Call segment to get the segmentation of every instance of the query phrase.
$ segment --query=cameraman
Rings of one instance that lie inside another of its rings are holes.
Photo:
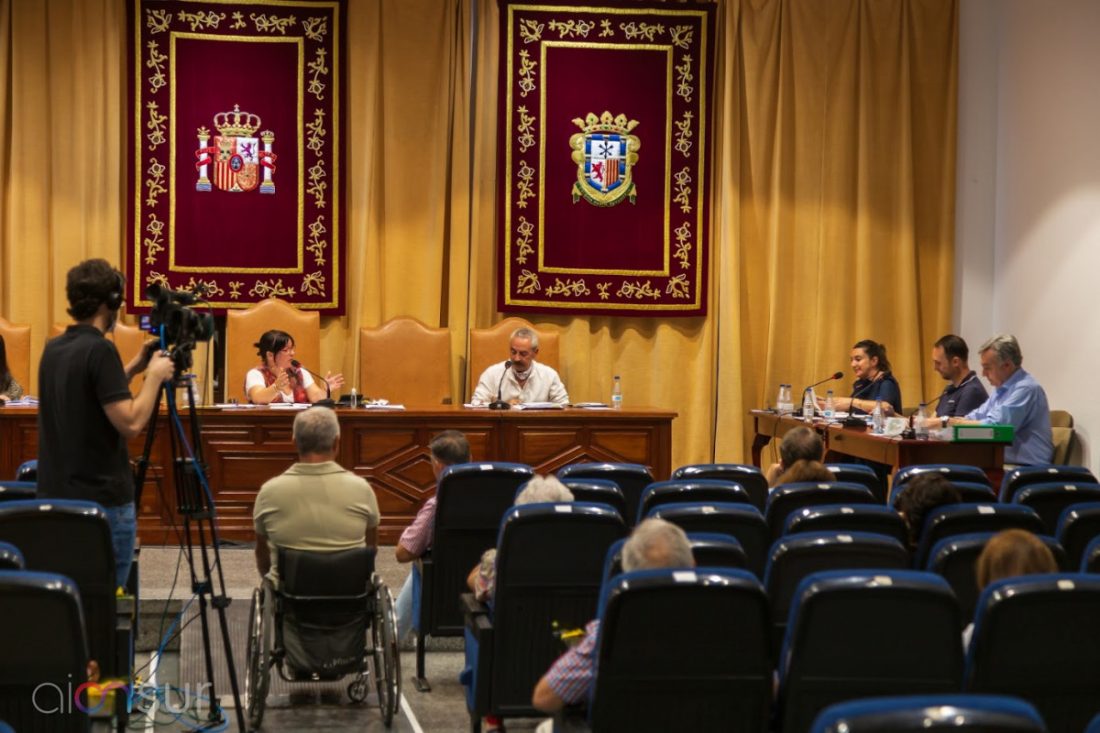
[[[40,364],[39,375],[40,401],[38,415],[38,497],[80,499],[99,503],[107,514],[111,528],[118,586],[126,585],[136,539],[136,515],[134,503],[134,481],[129,461],[126,439],[137,436],[147,424],[158,401],[160,384],[172,378],[175,364],[162,352],[154,353],[156,342],[149,342],[124,370],[117,349],[104,335],[115,327],[125,288],[125,278],[104,259],[91,259],[74,266],[67,274],[66,292],[70,306],[68,311],[75,321],[62,335],[47,342]],[[136,399],[129,391],[128,380],[145,370],[147,376]]]

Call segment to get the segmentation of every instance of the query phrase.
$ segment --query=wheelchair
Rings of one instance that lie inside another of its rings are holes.
[[[365,702],[373,679],[385,727],[390,727],[400,701],[400,660],[397,641],[393,594],[374,571],[375,549],[363,548],[327,553],[277,549],[277,566],[280,582],[276,588],[267,577],[253,593],[250,610],[245,689],[248,695],[247,714],[250,730],[258,729],[262,721],[273,668],[288,682],[336,681],[353,674],[346,692],[354,703]]]

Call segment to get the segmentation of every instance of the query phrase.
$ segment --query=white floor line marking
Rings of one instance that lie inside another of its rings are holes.
[[[402,693],[400,700],[400,707],[404,712],[411,726],[414,733],[423,733],[423,730],[420,726],[417,719],[408,703],[406,698]]]

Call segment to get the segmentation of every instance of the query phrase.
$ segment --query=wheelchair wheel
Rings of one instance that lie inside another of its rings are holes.
[[[369,680],[366,674],[361,673],[356,675],[354,680],[347,686],[347,693],[352,702],[357,703],[362,703],[366,698],[368,693],[367,690]]]
[[[371,631],[373,643],[373,668],[381,712],[385,726],[389,728],[400,703],[400,685],[401,675],[396,628],[396,618],[393,598],[387,586],[380,582],[376,582],[375,591],[374,616]]]
[[[271,632],[269,620],[265,616],[265,593],[263,587],[254,589],[250,609],[246,675],[245,688],[248,696],[247,715],[250,730],[257,730],[262,723],[270,680],[270,638]]]

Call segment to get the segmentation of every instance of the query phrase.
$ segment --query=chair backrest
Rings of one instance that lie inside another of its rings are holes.
[[[765,515],[773,541],[781,536],[788,516],[802,507],[826,504],[876,504],[877,500],[868,488],[860,484],[837,482],[829,483],[794,483],[782,485],[775,488],[769,494]]]
[[[1052,460],[1054,464],[1067,464],[1072,454],[1076,440],[1073,416],[1066,410],[1050,410],[1050,417],[1054,449]]]
[[[1060,465],[1042,465],[1040,466],[1021,466],[1006,472],[1002,481],[999,494],[1000,501],[1008,503],[1012,501],[1016,492],[1025,486],[1037,483],[1064,482],[1096,482],[1096,478],[1088,468],[1080,466]]]
[[[1049,574],[1006,579],[990,584],[980,596],[975,614],[975,624],[967,657],[965,687],[966,691],[1016,695],[1029,701],[1037,707],[1052,733],[1082,730],[1100,707],[1100,681],[1096,660],[1100,658],[1100,626],[1095,622],[1100,616],[1100,577],[1078,574]]]
[[[561,482],[572,492],[575,501],[606,504],[615,509],[626,520],[626,501],[621,489],[616,482],[608,479],[567,478]]]
[[[502,715],[532,715],[531,691],[539,678],[560,654],[560,647],[552,632],[555,621],[563,628],[581,627],[596,616],[604,559],[610,546],[628,532],[621,517],[606,506],[574,502],[566,504],[530,504],[512,508],[504,515],[497,544],[496,581],[493,612],[494,634],[491,682],[493,709]]]
[[[1018,528],[1040,535],[1044,533],[1043,522],[1035,511],[1028,507],[1012,504],[956,504],[937,507],[926,515],[914,559],[914,568],[924,568],[932,547],[940,540],[950,536],[979,532],[996,532],[1006,529]]]
[[[1084,573],[1100,573],[1100,536],[1091,540],[1086,547],[1082,557],[1080,570]]]
[[[861,484],[868,488],[880,503],[886,503],[886,493],[884,485],[875,472],[871,467],[863,464],[849,463],[829,463],[824,465],[833,475],[835,481]]]
[[[651,471],[645,466],[640,464],[604,462],[606,463],[576,463],[564,466],[557,471],[557,477],[563,481],[576,478],[589,479],[604,479],[614,481],[622,491],[626,504],[626,514],[623,519],[632,527],[635,521],[643,492],[654,481]]]
[[[20,464],[16,471],[15,480],[34,483],[37,481],[38,465],[37,459],[29,459]]]
[[[762,578],[771,540],[764,517],[754,506],[730,503],[681,503],[656,506],[647,516],[662,518],[675,524],[688,533],[707,532],[731,535],[741,544],[747,559],[748,567],[757,577]]]
[[[826,504],[801,508],[793,512],[788,516],[783,529],[783,536],[798,534],[806,532],[833,531],[851,531],[870,532],[896,538],[904,545],[908,542],[908,531],[904,519],[891,507],[879,504]]]
[[[809,575],[796,590],[780,663],[779,706],[783,733],[805,732],[820,711],[837,702],[863,697],[905,694],[929,694],[957,692],[961,686],[963,665],[958,605],[948,584],[938,575],[909,571],[866,570],[860,571],[828,571]]]
[[[7,542],[0,542],[0,569],[5,570],[19,570],[25,568],[25,561],[23,556],[17,546]]]
[[[653,507],[664,504],[675,503],[700,503],[719,502],[752,504],[749,495],[741,485],[731,481],[712,479],[698,479],[690,480],[683,479],[650,483],[643,493],[639,507],[638,521],[645,517]]]
[[[824,531],[782,537],[771,546],[764,578],[764,584],[770,603],[773,632],[773,648],[777,656],[785,634],[792,598],[801,581],[812,573],[829,570],[883,569],[904,570],[909,567],[909,554],[902,542],[892,537],[864,532],[832,532]]]
[[[924,569],[944,577],[951,586],[960,605],[961,621],[965,626],[973,620],[975,607],[980,593],[976,575],[976,563],[986,544],[995,536],[996,532],[978,532],[951,536],[940,540],[931,549]],[[1053,537],[1039,535],[1038,537],[1048,546],[1060,568],[1069,569],[1064,551]]]
[[[8,366],[13,378],[21,385],[25,393],[31,393],[30,372],[31,338],[31,326],[26,324],[15,324],[0,316],[0,335],[3,339],[6,351]]]
[[[1057,532],[1059,519],[1064,511],[1075,504],[1100,501],[1100,484],[1093,482],[1053,482],[1030,484],[1019,489],[1013,496],[1013,503],[1030,507],[1038,513],[1043,522],[1046,532],[1052,535]]]
[[[285,651],[286,662],[293,670],[329,676],[357,671],[361,668],[369,615],[369,600],[372,594],[371,579],[374,570],[375,548],[362,547],[335,552],[302,551],[278,547],[279,587],[276,591],[278,599],[278,626],[276,630],[276,646]]]
[[[997,492],[987,483],[967,481],[958,481],[956,480],[951,482],[958,492],[963,503],[981,503],[996,502],[998,499]]]
[[[467,590],[466,579],[470,569],[478,563],[483,552],[495,545],[502,517],[513,503],[516,490],[535,475],[529,466],[514,463],[486,462],[452,465],[441,473],[437,490],[437,505],[431,547],[431,562],[424,565],[420,615],[418,629],[433,636],[457,636],[462,634],[463,620],[458,601],[459,595]]]
[[[711,464],[695,464],[683,466],[674,471],[671,478],[692,480],[703,479],[715,479],[732,481],[738,483],[748,492],[754,506],[763,511],[766,505],[769,487],[766,479],[758,467],[744,464],[720,463]]]
[[[957,731],[961,733],[1046,733],[1047,729],[1042,718],[1033,705],[1017,698],[997,695],[979,695],[946,694],[930,696],[910,696],[875,698],[838,703],[824,710],[815,721],[810,733],[923,733],[927,731]]]
[[[231,310],[227,311],[226,328],[224,395],[226,401],[236,399],[242,403],[247,402],[244,385],[247,372],[260,363],[255,345],[265,331],[276,329],[289,333],[294,339],[296,359],[306,366],[324,374],[324,366],[320,364],[320,335],[319,314],[315,311],[301,311],[288,303],[276,298],[268,298],[244,310]]]
[[[935,472],[940,474],[951,481],[964,481],[989,484],[989,478],[982,469],[974,466],[958,464],[921,464],[903,467],[896,472],[893,479],[893,486],[897,487],[906,483],[919,474],[929,472]]]
[[[554,326],[544,326],[536,327],[527,320],[517,317],[509,317],[488,328],[470,330],[470,348],[467,363],[467,383],[466,400],[471,397],[481,375],[491,364],[504,361],[509,357],[509,338],[512,332],[521,327],[530,328],[539,335],[539,350],[537,361],[560,371],[559,349],[560,335]]]
[[[36,482],[22,481],[0,481],[0,504],[7,501],[24,500],[30,500],[35,498],[37,490]]]
[[[89,718],[73,704],[72,691],[77,681],[87,679],[86,667],[89,657],[79,593],[75,583],[61,574],[16,570],[0,570],[0,647],[3,651],[3,663],[0,667],[0,717],[19,731],[89,731]]]
[[[766,731],[769,717],[772,659],[766,642],[767,600],[757,578],[744,571],[703,568],[696,570],[645,570],[618,576],[610,583],[601,612],[597,646],[597,675],[594,682],[590,718],[592,730],[719,730]]]
[[[1069,568],[1074,569],[1079,567],[1086,548],[1095,537],[1100,536],[1100,502],[1075,503],[1065,509],[1059,519],[1055,535],[1065,551]]]
[[[75,500],[25,500],[0,503],[0,541],[10,542],[20,549],[29,570],[62,574],[72,579],[79,588],[92,657],[97,660],[103,673],[108,676],[125,675],[129,670],[129,656],[120,657],[117,643],[116,620],[116,568],[109,524],[102,508],[97,503]]]
[[[362,395],[373,398],[384,398],[395,404],[434,406],[452,403],[451,374],[451,337],[447,328],[432,328],[412,317],[396,317],[376,328],[360,328],[359,390]]]

